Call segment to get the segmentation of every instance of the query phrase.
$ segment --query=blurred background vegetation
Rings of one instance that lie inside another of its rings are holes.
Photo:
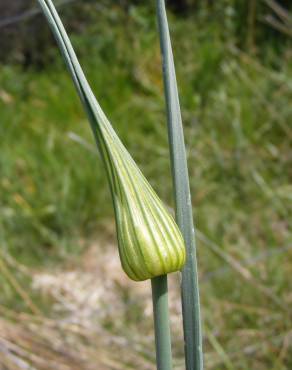
[[[0,4],[0,240],[0,369],[154,369],[151,305],[148,284],[133,284],[124,278],[117,256],[111,201],[103,169],[96,152],[90,129],[52,37],[34,0],[3,0]],[[291,282],[292,266],[291,204],[292,198],[292,104],[292,48],[292,3],[288,0],[218,0],[182,1],[168,0],[170,21],[186,137],[197,238],[204,331],[206,369],[262,369],[287,370],[292,368]],[[172,194],[159,48],[156,26],[154,2],[136,1],[59,0],[59,9],[96,96],[122,139],[162,199],[172,207]],[[175,369],[183,369],[183,349],[180,325],[179,283],[176,276],[171,279],[171,304],[174,339]]]

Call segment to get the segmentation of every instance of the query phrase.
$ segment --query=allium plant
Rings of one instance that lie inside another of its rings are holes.
[[[111,191],[115,214],[119,253],[123,269],[130,278],[136,281],[151,279],[153,303],[157,365],[158,370],[170,370],[172,367],[167,288],[167,273],[182,270],[186,260],[185,236],[183,237],[179,228],[170,214],[139,169],[129,153],[118,137],[97,101],[85,77],[63,25],[51,0],[38,0],[44,14],[55,37],[71,75],[78,93],[89,119],[106,171]],[[192,290],[188,294],[193,295]]]

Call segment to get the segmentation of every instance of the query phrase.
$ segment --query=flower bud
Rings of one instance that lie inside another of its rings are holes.
[[[185,245],[181,234],[175,222],[147,181],[119,139],[95,98],[82,70],[62,23],[51,0],[38,0],[58,43],[79,95],[86,111],[96,138],[106,169],[110,184],[115,212],[120,259],[124,270],[129,277],[134,280],[144,280],[179,270],[183,267],[185,260]]]
[[[115,212],[119,251],[122,266],[127,275],[133,280],[140,281],[180,270],[185,262],[185,248],[184,241],[178,227],[170,214],[143,175],[128,152],[123,145],[108,122],[104,122],[98,137],[99,144],[106,167],[111,187]]]

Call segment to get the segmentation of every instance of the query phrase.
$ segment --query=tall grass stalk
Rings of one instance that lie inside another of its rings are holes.
[[[158,370],[171,370],[171,346],[169,322],[167,283],[167,273],[181,269],[185,261],[185,251],[184,242],[177,226],[134,162],[125,148],[120,141],[95,98],[82,70],[62,23],[51,0],[38,0],[57,41],[84,107],[88,115],[98,146],[106,168],[111,188],[115,211],[121,261],[125,272],[134,280],[152,279],[153,304]]]
[[[159,29],[161,50],[163,61],[163,71],[166,103],[167,107],[169,140],[176,207],[176,219],[185,240],[187,251],[187,259],[186,264],[182,271],[182,302],[185,348],[186,370],[203,370],[202,338],[198,279],[194,229],[189,181],[182,122],[176,78],[172,49],[164,0],[157,0],[157,13]]]

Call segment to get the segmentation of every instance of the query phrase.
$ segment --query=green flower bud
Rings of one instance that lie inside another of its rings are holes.
[[[120,258],[124,270],[130,278],[137,281],[144,280],[179,270],[183,267],[185,260],[185,245],[181,234],[175,222],[147,181],[119,139],[96,100],[92,91],[86,79],[61,21],[51,0],[38,0],[43,12],[47,19],[62,52],[64,59],[71,74],[77,90],[88,116],[100,150],[105,165],[111,188],[115,212]]]
[[[126,149],[123,145],[107,120],[104,124],[99,130],[97,137],[106,168],[111,187],[114,205],[120,257],[123,269],[132,280],[140,281],[180,270],[186,261],[184,241],[178,227],[170,214],[143,175]]]

